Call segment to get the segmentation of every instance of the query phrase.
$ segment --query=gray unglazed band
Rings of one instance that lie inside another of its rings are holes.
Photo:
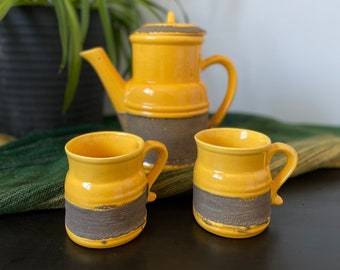
[[[185,118],[156,118],[120,113],[119,117],[123,130],[137,135],[143,138],[143,140],[156,140],[165,144],[169,154],[167,164],[172,166],[189,165],[193,164],[195,162],[197,153],[195,140],[194,139],[194,135],[200,130],[208,128],[209,117],[208,113]],[[157,153],[150,152],[145,159],[148,163],[154,163],[157,159]]]
[[[141,196],[132,202],[119,206],[102,206],[95,210],[92,210],[81,208],[65,200],[65,208],[66,212],[65,219],[65,224],[71,232],[79,237],[94,240],[100,240],[114,238],[124,235],[134,230],[143,225],[146,219],[146,214],[147,188]]]
[[[264,224],[268,222],[271,214],[271,204],[270,191],[264,194],[254,198],[248,199],[228,197],[212,194],[201,189],[194,184],[193,187],[193,208],[208,222],[209,220],[215,222],[231,226],[244,227],[248,228],[254,226]]]

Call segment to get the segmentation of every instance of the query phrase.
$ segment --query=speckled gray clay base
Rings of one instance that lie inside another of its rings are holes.
[[[188,165],[192,165],[196,159],[196,145],[194,139],[194,135],[199,131],[208,128],[208,114],[204,114],[186,118],[151,118],[128,114],[119,114],[119,118],[123,130],[137,135],[141,137],[145,140],[156,140],[165,144],[168,150],[169,155],[167,165],[175,166]],[[150,163],[154,163],[157,157],[155,153],[151,153],[146,157],[146,161]]]
[[[139,28],[134,32],[137,33],[173,33],[186,34],[197,35],[201,35],[206,34],[204,30],[196,26],[179,27],[172,25],[146,25]]]
[[[146,211],[147,189],[138,199],[122,206],[116,207],[105,206],[97,208],[99,210],[92,210],[81,208],[65,200],[65,207],[66,211],[65,220],[65,224],[70,231],[77,236],[80,237],[93,240],[100,240],[118,237],[126,234],[142,226],[145,221],[147,212]]]
[[[227,197],[212,194],[201,189],[195,185],[193,185],[193,207],[204,219],[226,225],[249,228],[253,226],[264,224],[268,222],[271,212],[271,203],[270,192],[251,199],[247,199]]]

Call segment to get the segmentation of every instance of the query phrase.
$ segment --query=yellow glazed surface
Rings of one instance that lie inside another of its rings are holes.
[[[85,134],[77,137],[71,140],[66,144],[65,149],[68,158],[69,166],[65,181],[65,199],[68,204],[74,205],[74,209],[80,209],[84,213],[100,214],[107,210],[114,211],[120,207],[128,205],[142,197],[146,189],[146,201],[150,202],[156,199],[156,194],[150,191],[151,187],[164,167],[168,156],[166,148],[162,143],[155,141],[144,141],[139,137],[130,133],[107,131],[109,132],[97,132]],[[75,236],[73,232],[69,234],[72,240],[82,245],[90,247],[109,247],[118,243],[122,243],[129,239],[135,238],[145,225],[145,223],[136,230],[127,234],[111,239],[104,239],[95,240],[87,239],[83,237]],[[158,154],[158,158],[154,166],[146,176],[143,165],[143,161],[147,153],[154,149]],[[82,214],[84,219],[89,218]]]
[[[248,228],[247,227],[231,226],[211,221],[206,219],[202,216],[194,209],[193,210],[194,217],[199,225],[204,228],[208,231],[212,233],[223,237],[234,238],[240,238],[238,239],[252,237],[257,235],[264,231],[268,226],[270,222],[270,217],[266,223]]]
[[[271,143],[270,139],[263,134],[254,131],[228,128],[216,128],[199,132],[195,137],[198,147],[198,158],[195,165],[194,180],[197,185],[212,193],[224,196],[246,198],[250,198],[265,192],[271,190],[272,203],[278,205],[282,204],[282,199],[276,194],[279,189],[296,167],[297,161],[297,156],[296,152],[291,146],[281,143]],[[288,161],[286,165],[278,175],[272,180],[269,166],[271,158],[278,153],[283,153],[288,157]]]
[[[194,185],[201,194],[211,194],[206,196],[216,197],[218,201],[222,202],[226,200],[232,201],[237,198],[235,209],[241,209],[243,204],[256,205],[256,203],[264,203],[258,199],[270,193],[270,199],[269,204],[279,205],[283,203],[282,199],[277,193],[278,190],[292,173],[296,166],[297,162],[297,154],[295,150],[287,144],[279,143],[271,143],[270,139],[265,135],[255,131],[233,128],[216,128],[200,131],[195,136],[198,152],[194,170]],[[245,228],[213,221],[197,212],[194,205],[194,215],[198,223],[207,230],[222,236],[237,238],[249,237],[257,234],[264,230],[269,224],[270,216],[255,226],[249,226]],[[287,158],[287,162],[280,172],[272,179],[271,173],[269,165],[272,158],[279,153],[285,154]],[[225,215],[228,215],[228,210],[224,209]]]
[[[118,206],[135,199],[143,192],[145,186],[148,184],[149,190],[162,170],[167,158],[167,152],[164,145],[155,141],[149,141],[145,142],[137,136],[121,132],[98,132],[84,135],[76,138],[67,143],[65,148],[69,161],[69,170],[66,177],[65,186],[65,197],[70,201],[82,207],[95,209],[99,205],[116,205]],[[156,150],[160,155],[157,163],[149,173],[148,176],[145,175],[142,161],[147,153],[152,150]],[[148,196],[148,201],[153,201],[156,197],[155,193],[150,192]]]
[[[74,242],[86,247],[99,249],[110,248],[122,245],[129,242],[134,239],[141,233],[144,228],[146,224],[146,219],[144,223],[144,224],[138,228],[125,235],[120,236],[115,238],[111,238],[103,240],[94,240],[81,237],[80,237],[73,233],[65,226],[66,231],[68,235]]]
[[[201,46],[204,39],[204,31],[193,25],[176,23],[173,15],[170,11],[167,23],[145,25],[130,36],[132,46],[133,74],[130,81],[125,82],[110,62],[102,48],[96,48],[81,52],[81,56],[91,63],[97,72],[105,87],[117,112],[121,114],[127,113],[140,116],[160,118],[183,118],[208,113],[209,105],[206,88],[200,79],[201,71],[214,64],[220,64],[225,68],[228,74],[228,84],[225,96],[219,108],[214,116],[210,121],[209,126],[216,126],[222,121],[233,99],[236,89],[236,73],[233,63],[225,56],[217,55],[201,60]]]

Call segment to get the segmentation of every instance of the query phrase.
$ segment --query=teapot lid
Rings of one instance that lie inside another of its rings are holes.
[[[203,36],[206,32],[202,29],[193,24],[177,23],[175,19],[174,13],[170,10],[167,15],[167,20],[165,23],[151,24],[146,24],[136,30],[135,29],[135,33],[144,33],[161,34],[182,35],[186,35]]]

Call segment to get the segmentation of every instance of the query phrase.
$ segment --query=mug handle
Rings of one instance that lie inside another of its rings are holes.
[[[155,181],[162,171],[167,161],[168,157],[168,152],[166,147],[163,143],[156,141],[153,140],[149,140],[145,142],[144,147],[142,159],[144,160],[147,153],[153,150],[154,150],[158,153],[158,157],[154,165],[151,169],[147,175],[148,191],[148,195],[147,202],[151,202],[155,200],[157,195],[153,192],[151,192],[151,188]]]
[[[224,56],[219,55],[215,55],[204,59],[201,63],[201,69],[204,70],[209,66],[213,64],[221,64],[226,70],[228,74],[228,83],[225,95],[223,100],[220,106],[214,115],[210,118],[209,123],[209,127],[215,127],[219,125],[225,116],[230,106],[235,95],[237,82],[237,75],[236,70],[231,60]]]
[[[296,150],[292,147],[284,143],[277,142],[272,144],[268,152],[268,164],[269,164],[274,155],[280,153],[284,154],[287,158],[286,164],[284,166],[275,177],[272,181],[271,190],[271,200],[273,205],[281,205],[283,202],[283,200],[277,193],[279,189],[285,182],[293,172],[296,167],[298,160],[298,156]]]

